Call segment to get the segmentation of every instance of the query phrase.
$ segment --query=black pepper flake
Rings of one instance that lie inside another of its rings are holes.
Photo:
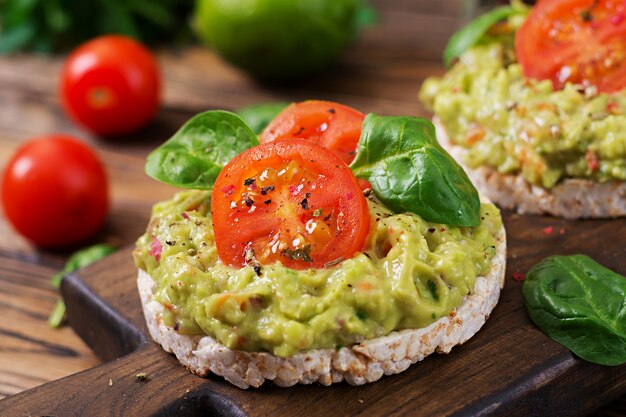
[[[264,204],[266,204],[266,205],[271,203],[273,201],[270,199],[267,200],[266,201],[265,199]]]
[[[590,7],[587,9],[583,10],[580,14],[581,17],[584,22],[590,22],[595,18],[592,14],[592,10],[598,5],[599,1],[600,0],[594,0]]]
[[[176,322],[174,325],[174,327],[173,327],[175,331],[178,331],[180,326],[180,323]]]
[[[299,130],[293,134],[296,136],[302,133],[305,129],[304,125],[303,127],[302,125]]]
[[[175,240],[173,241],[166,240],[165,243],[170,246],[172,246],[176,244],[176,241]]]
[[[254,203],[254,200],[248,196],[246,195],[244,198],[244,202],[247,207],[251,207]]]
[[[270,186],[262,187],[261,189],[261,193],[262,195],[266,195],[269,191],[272,191],[276,188],[272,185],[268,185]]]
[[[434,228],[429,228],[428,231],[429,233],[433,233],[437,230]]]
[[[254,264],[253,269],[257,276],[261,276],[261,273],[262,269],[261,265],[255,265]]]
[[[307,193],[305,198],[300,202],[301,207],[305,210],[308,210],[309,208],[308,201],[308,197],[310,197],[310,193]]]
[[[255,182],[255,178],[249,178],[244,180],[244,185],[247,186],[253,185]]]
[[[333,108],[329,108],[328,110],[327,108],[327,112],[331,114],[335,114],[336,112],[337,111]]]
[[[324,217],[323,220],[325,221],[329,221],[331,217],[331,214],[330,213]]]

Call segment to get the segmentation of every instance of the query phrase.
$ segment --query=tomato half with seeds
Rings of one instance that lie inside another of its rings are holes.
[[[303,138],[313,140],[321,145],[338,153],[346,164],[351,163],[355,156],[361,132],[361,128],[365,115],[350,107],[336,103],[327,101],[310,100],[291,104],[275,117],[262,133],[260,138],[261,144],[288,138]]]
[[[614,92],[626,87],[626,5],[623,1],[593,0],[542,0],[533,9],[525,22],[516,34],[515,45],[516,54],[526,76],[532,78],[541,80],[550,79],[556,89],[562,88],[567,82],[595,85],[600,92]]]
[[[322,268],[352,257],[357,251],[362,250],[369,230],[370,218],[367,203],[354,175],[340,157],[333,152],[311,141],[303,139],[288,139],[259,145],[247,150],[233,159],[223,168],[215,183],[211,204],[216,245],[220,259],[230,266],[241,267],[248,264],[254,266],[271,264],[279,261],[284,265],[293,269]]]

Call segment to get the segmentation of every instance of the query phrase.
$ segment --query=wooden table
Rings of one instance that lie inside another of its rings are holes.
[[[106,166],[111,185],[111,211],[104,229],[88,243],[107,242],[120,248],[132,244],[145,228],[152,203],[170,197],[174,189],[145,177],[143,166],[146,154],[171,135],[187,118],[200,111],[217,108],[230,109],[265,101],[282,100],[296,101],[308,98],[335,100],[370,112],[429,116],[416,97],[423,78],[443,71],[439,58],[447,38],[461,20],[457,2],[395,1],[372,1],[379,9],[380,21],[377,27],[366,30],[354,45],[345,53],[338,65],[319,77],[290,86],[272,87],[259,85],[240,72],[230,67],[205,48],[196,46],[178,50],[161,50],[159,54],[165,81],[163,106],[155,121],[142,133],[114,141],[102,141],[78,129],[68,121],[59,106],[57,92],[59,67],[63,58],[26,55],[0,57],[0,167],[4,165],[21,142],[38,135],[57,132],[69,133],[84,139],[97,149]],[[17,234],[0,217],[0,306],[4,316],[0,323],[0,398],[5,397],[97,365],[101,362],[69,327],[56,330],[48,328],[46,320],[57,296],[48,279],[60,268],[71,251],[46,251],[35,248]],[[598,416],[626,416],[625,397],[593,415]]]

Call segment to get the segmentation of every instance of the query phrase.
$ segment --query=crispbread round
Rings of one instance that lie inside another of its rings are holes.
[[[515,210],[521,214],[547,214],[568,219],[589,218],[608,218],[626,216],[626,181],[610,181],[601,183],[586,179],[578,178],[568,178],[560,182],[551,189],[547,189],[531,184],[520,175],[502,174],[492,168],[485,166],[471,168],[466,165],[463,160],[467,150],[460,146],[451,143],[445,130],[438,118],[434,116],[433,121],[436,129],[438,141],[463,167],[479,192],[486,196],[502,208]]]
[[[375,381],[383,376],[402,372],[415,362],[422,360],[433,352],[448,353],[455,346],[464,343],[480,329],[497,303],[504,282],[506,255],[506,234],[503,226],[496,236],[496,253],[492,260],[489,272],[476,278],[474,291],[465,297],[461,305],[450,313],[424,328],[395,331],[385,336],[367,340],[355,345],[338,349],[319,349],[302,352],[290,357],[278,357],[266,352],[248,352],[229,349],[209,336],[193,336],[181,335],[162,321],[161,316],[164,307],[153,298],[154,281],[149,274],[142,270],[138,271],[138,287],[148,328],[152,338],[168,352],[174,353],[178,360],[191,371],[201,376],[211,373],[221,376],[239,388],[258,387],[266,380],[271,380],[277,385],[287,387],[298,383],[307,384],[317,382],[327,385],[345,380],[353,386]]]

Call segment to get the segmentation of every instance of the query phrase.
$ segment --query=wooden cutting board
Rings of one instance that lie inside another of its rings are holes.
[[[624,220],[574,222],[534,216],[521,216],[505,213],[509,244],[506,283],[499,304],[482,330],[465,345],[457,347],[448,355],[432,355],[398,375],[384,377],[377,382],[356,388],[345,383],[326,387],[315,385],[281,388],[267,383],[261,389],[240,390],[218,377],[201,378],[191,374],[172,356],[151,341],[144,323],[135,282],[136,271],[131,258],[132,248],[127,248],[65,279],[61,288],[68,306],[70,323],[78,333],[107,363],[97,367],[10,397],[0,402],[0,415],[17,416],[94,416],[98,415],[149,416],[208,415],[231,416],[398,415],[449,416],[574,416],[585,415],[626,392],[626,366],[605,367],[584,362],[540,332],[529,320],[522,302],[522,283],[512,279],[513,273],[524,273],[536,262],[550,254],[586,253],[616,272],[626,274],[626,259],[623,252],[626,239],[626,224]],[[147,378],[141,381],[135,376],[143,372]]]

